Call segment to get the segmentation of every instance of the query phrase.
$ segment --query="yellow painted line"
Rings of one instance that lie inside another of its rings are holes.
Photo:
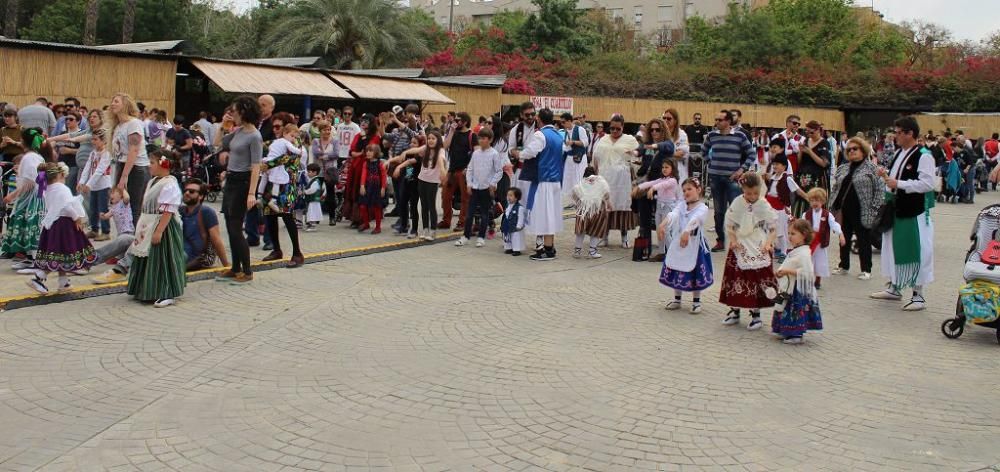
[[[101,285],[92,284],[76,286],[64,291],[45,294],[30,294],[7,297],[0,297],[0,311],[5,310],[8,305],[12,303],[19,304],[20,302],[41,301],[47,298],[69,299],[84,298],[101,291],[107,291],[113,293],[120,293],[119,289],[127,287],[127,281]],[[406,240],[313,253],[303,256],[307,264],[311,260],[319,259],[323,261],[351,254],[364,255],[369,252],[397,248],[403,248],[419,246],[428,243],[420,239]],[[201,276],[222,273],[226,268],[210,268],[186,273],[189,282],[203,280]],[[252,262],[251,266],[255,268],[268,268],[283,267],[287,259],[276,261],[260,261]],[[461,232],[449,232],[437,236],[435,240],[445,240],[453,238]],[[564,219],[573,217],[575,212],[563,212]]]

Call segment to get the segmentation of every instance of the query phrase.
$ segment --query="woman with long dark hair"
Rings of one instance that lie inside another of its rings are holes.
[[[253,280],[249,246],[243,231],[244,221],[248,209],[256,206],[256,190],[260,176],[263,153],[263,142],[261,134],[257,127],[261,111],[256,99],[249,96],[240,96],[233,101],[223,121],[232,121],[235,126],[234,131],[222,138],[222,149],[220,153],[220,163],[227,167],[222,206],[230,245],[232,268],[222,273],[216,280],[238,283],[247,283]]]
[[[425,145],[405,151],[402,155],[405,159],[400,166],[419,166],[417,177],[418,193],[421,209],[421,217],[423,224],[423,233],[419,238],[430,241],[436,237],[435,224],[437,220],[437,192],[441,182],[447,175],[447,165],[445,159],[446,154],[443,145],[444,140],[438,131],[432,130],[427,133]],[[413,216],[411,237],[415,237],[417,228],[417,218]]]
[[[41,164],[51,161],[53,154],[51,148],[46,142],[42,130],[38,128],[22,129],[21,140],[27,152],[21,155],[17,173],[17,187],[3,198],[4,204],[15,203],[9,220],[7,229],[0,244],[0,252],[13,257],[13,269],[18,270],[33,267],[34,254],[37,249],[41,232],[40,222],[45,212],[44,203],[36,182],[39,176],[38,169]]]
[[[272,248],[271,252],[261,260],[267,262],[283,259],[283,253],[281,248],[278,222],[279,218],[283,221],[292,245],[292,255],[286,268],[297,268],[304,264],[304,257],[300,249],[297,224],[293,214],[295,199],[290,197],[280,199],[273,205],[264,206],[265,227],[268,232]],[[291,153],[287,153],[280,157],[262,163],[262,167],[269,169],[283,165],[290,176],[297,176],[301,165],[301,156]],[[274,113],[271,121],[276,139],[281,137],[287,124],[295,124],[294,116],[285,112]],[[272,142],[271,146],[277,145]]]
[[[381,144],[383,129],[376,115],[366,114],[361,117],[361,133],[355,136],[354,140],[351,144],[350,159],[347,165],[348,170],[344,196],[343,212],[345,218],[351,221],[351,228],[356,229],[368,221],[361,222],[362,216],[360,211],[359,194],[361,177],[365,166],[365,150],[369,144]]]

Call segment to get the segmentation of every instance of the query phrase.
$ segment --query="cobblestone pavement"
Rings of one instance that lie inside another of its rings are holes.
[[[529,470],[706,470],[789,471],[984,470],[1000,462],[1000,407],[996,406],[1000,352],[992,330],[970,327],[960,340],[948,340],[938,332],[941,321],[952,314],[968,232],[976,209],[998,199],[990,193],[976,205],[945,205],[936,209],[938,281],[929,289],[930,309],[917,314],[900,312],[897,304],[866,299],[880,284],[842,276],[826,282],[822,295],[826,332],[808,336],[804,346],[784,346],[766,334],[719,324],[725,309],[716,303],[719,283],[706,294],[706,312],[699,316],[662,310],[670,294],[657,283],[658,264],[630,262],[630,251],[610,247],[602,260],[572,260],[568,232],[560,236],[560,259],[542,264],[501,254],[496,240],[484,249],[443,244],[262,273],[253,286],[232,287],[210,282],[193,283],[176,308],[157,310],[115,295],[0,314],[0,470],[213,470],[217,471],[370,470],[430,471]]]

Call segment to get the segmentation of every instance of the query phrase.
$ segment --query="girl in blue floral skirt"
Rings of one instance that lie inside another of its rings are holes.
[[[802,344],[803,336],[807,330],[823,330],[819,303],[814,283],[815,279],[809,242],[813,236],[812,224],[802,218],[789,223],[788,239],[793,248],[788,255],[776,274],[783,293],[779,296],[772,320],[772,333],[782,338],[785,344]]]
[[[701,185],[698,180],[690,178],[683,183],[682,187],[685,205],[678,205],[660,224],[657,230],[659,240],[670,240],[670,246],[667,251],[660,277],[660,283],[674,289],[675,297],[666,307],[667,311],[681,308],[682,292],[693,292],[693,301],[690,314],[701,314],[701,292],[714,283],[713,268],[707,239],[704,233],[704,225],[709,213],[708,208],[701,200]],[[669,232],[670,238],[664,238]]]

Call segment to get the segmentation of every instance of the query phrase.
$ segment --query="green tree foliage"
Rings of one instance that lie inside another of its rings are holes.
[[[565,56],[578,56],[591,53],[593,47],[597,42],[593,35],[579,33],[580,20],[584,13],[577,8],[578,0],[532,0],[532,4],[539,9],[527,17],[519,32],[519,36],[523,41],[533,43],[528,46],[535,46],[546,59],[555,59]]]
[[[328,63],[342,68],[379,67],[404,59],[408,60],[426,55],[429,51],[425,38],[401,22],[401,11],[392,0],[296,0],[290,4],[288,14],[277,22],[264,36],[264,49],[277,56],[296,56],[317,55],[323,57]]]
[[[82,44],[84,31],[86,1],[78,0],[48,0],[34,12],[29,25],[20,29],[19,37],[34,40]],[[170,39],[182,39],[188,36],[190,22],[189,13],[192,7],[191,0],[139,0],[136,5],[134,42],[156,41]],[[124,13],[124,0],[103,0],[100,5],[96,44],[115,44],[121,42]]]

